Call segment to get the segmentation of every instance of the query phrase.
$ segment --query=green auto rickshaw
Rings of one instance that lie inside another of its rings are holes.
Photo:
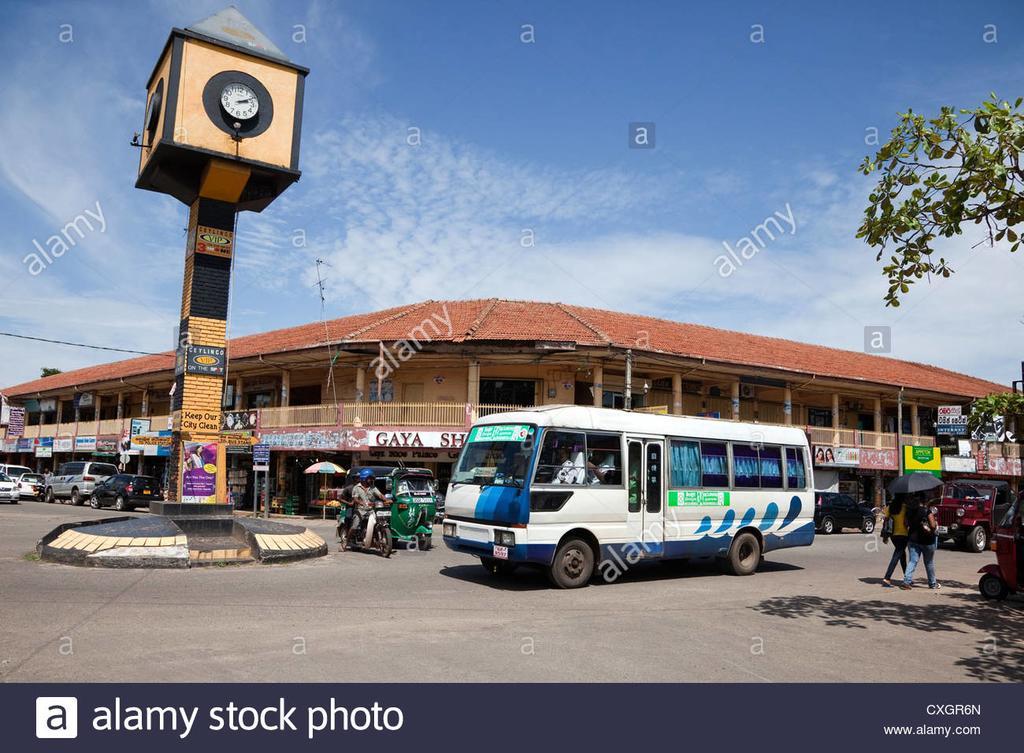
[[[391,530],[394,547],[413,548],[424,551],[430,549],[432,544],[432,524],[436,515],[437,503],[436,483],[431,471],[424,468],[369,466],[374,473],[376,487],[386,495],[391,504]]]

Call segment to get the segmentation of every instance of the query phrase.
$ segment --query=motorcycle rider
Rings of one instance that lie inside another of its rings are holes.
[[[363,546],[368,549],[371,545],[373,533],[377,517],[373,514],[375,507],[387,505],[386,497],[374,486],[374,475],[372,469],[364,468],[358,472],[358,483],[352,487],[352,500],[357,514],[365,527]]]

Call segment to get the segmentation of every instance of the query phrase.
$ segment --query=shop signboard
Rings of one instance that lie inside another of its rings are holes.
[[[860,465],[860,448],[852,447],[838,447],[815,445],[813,451],[814,465],[825,467],[856,467]]]
[[[931,473],[940,479],[943,467],[941,449],[937,447],[904,445],[903,449],[904,453],[904,468],[905,472],[923,471]]]
[[[92,452],[96,450],[96,436],[77,436],[75,439],[75,443],[74,448],[75,452]]]
[[[133,446],[137,446],[141,448],[143,455],[147,457],[169,457],[171,453],[172,437],[172,433],[169,429],[164,431],[148,432],[137,435],[133,441]]]
[[[859,468],[869,470],[896,470],[898,467],[898,455],[896,449],[876,449],[860,448],[859,457]]]
[[[129,454],[138,454],[142,453],[143,447],[135,442],[135,438],[142,434],[150,431],[151,427],[151,421],[147,418],[132,418],[130,426],[130,445]]]
[[[12,438],[20,437],[24,434],[25,416],[25,408],[13,406],[9,408],[9,415],[7,431],[7,437]]]
[[[1003,416],[994,416],[992,420],[979,425],[971,432],[971,438],[978,441],[992,442],[1003,441],[1005,434],[1005,420]]]
[[[10,415],[10,406],[5,395],[0,395],[0,426],[8,426]]]
[[[34,450],[36,458],[50,458],[53,456],[54,444],[54,439],[51,437],[37,439]]]
[[[226,363],[226,349],[221,347],[191,344],[186,347],[185,373],[190,374],[213,375],[221,376],[225,373]]]
[[[3,451],[7,453],[13,453],[17,452],[17,447],[18,443],[17,440],[6,440],[3,444]]]
[[[54,451],[57,452],[66,453],[73,452],[74,448],[74,439],[71,437],[58,437],[54,439]]]
[[[366,449],[368,445],[368,435],[366,429],[353,429],[349,430],[312,431],[300,432],[276,432],[272,433],[262,432],[260,438],[262,442],[270,446],[272,450],[325,450],[358,451]]]
[[[368,431],[370,447],[407,448],[422,448],[461,449],[466,439],[467,433],[463,431],[436,431],[398,430],[380,430],[370,429]]]
[[[118,450],[118,442],[116,438],[97,438],[94,453],[109,455],[117,454]]]
[[[974,473],[978,470],[975,458],[971,457],[944,456],[942,459],[942,469],[947,472],[966,473]]]
[[[258,410],[252,409],[253,410],[233,411],[227,411],[222,414],[222,420],[221,431],[255,431],[258,427]]]
[[[270,445],[265,443],[259,443],[252,446],[253,462],[253,471],[269,471],[270,453]]]
[[[211,504],[216,502],[217,457],[218,443],[185,442],[183,446],[183,467],[181,492],[181,502],[187,504]]]
[[[936,432],[939,435],[952,436],[968,436],[968,416],[963,414],[962,406],[940,406],[937,411]]]
[[[17,439],[17,452],[21,453],[28,452],[34,452],[34,448],[35,444],[33,439],[23,438]]]

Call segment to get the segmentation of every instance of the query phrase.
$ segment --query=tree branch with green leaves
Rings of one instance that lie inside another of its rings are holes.
[[[1024,219],[1024,175],[1019,158],[1024,145],[1024,114],[1019,110],[1024,97],[1011,104],[993,95],[979,107],[971,110],[942,107],[939,116],[930,120],[908,109],[892,132],[889,140],[871,157],[866,157],[859,169],[866,175],[879,174],[857,235],[877,250],[876,261],[889,256],[883,269],[890,283],[885,304],[896,308],[913,283],[931,275],[949,277],[954,271],[944,257],[935,258],[934,240],[963,234],[963,225],[984,223],[990,245],[1007,239],[1012,253],[1022,244],[1015,227]]]

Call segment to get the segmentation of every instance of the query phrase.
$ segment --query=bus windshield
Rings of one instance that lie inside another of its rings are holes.
[[[452,483],[522,487],[525,482],[533,449],[536,430],[534,426],[513,424],[475,426],[470,433],[451,479]]]

